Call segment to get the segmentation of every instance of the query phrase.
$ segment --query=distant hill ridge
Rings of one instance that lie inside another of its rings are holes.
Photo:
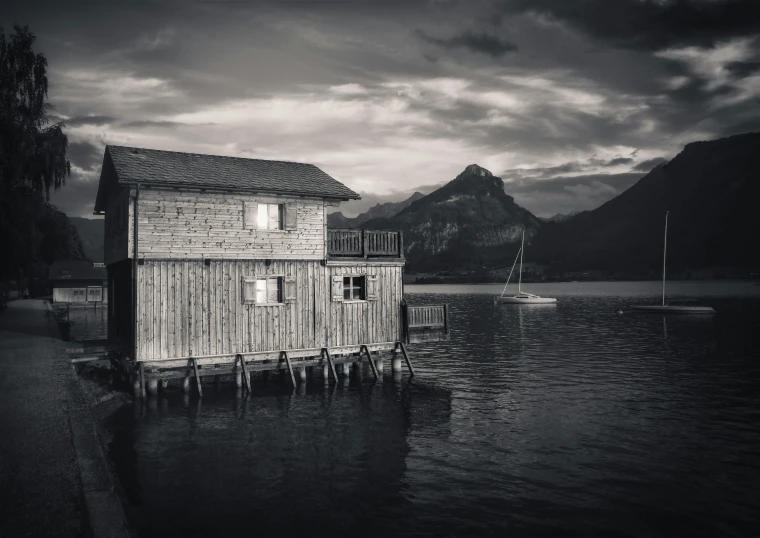
[[[392,217],[407,207],[413,202],[425,196],[425,195],[419,192],[415,192],[414,194],[405,200],[398,202],[390,202],[377,204],[365,212],[355,217],[345,217],[341,211],[327,215],[327,224],[329,228],[356,228],[360,227],[366,222],[373,219]]]
[[[560,223],[545,223],[532,249],[532,259],[557,266],[565,270],[598,269],[613,271],[627,269],[650,269],[658,267],[662,259],[664,214],[670,210],[668,245],[668,267],[673,269],[706,267],[713,265],[759,265],[760,259],[756,246],[760,220],[756,207],[760,199],[760,133],[749,133],[715,140],[690,143],[671,161],[657,167],[623,193],[594,210],[583,212]]]
[[[85,257],[91,261],[96,262],[104,262],[104,221],[101,219],[90,219],[79,217],[69,217],[69,221],[77,230],[83,246]]]

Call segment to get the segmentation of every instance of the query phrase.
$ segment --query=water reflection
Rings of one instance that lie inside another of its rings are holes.
[[[68,339],[72,341],[77,341],[93,339],[103,339],[107,338],[107,306],[73,306],[68,309],[68,319],[71,323],[68,335]]]
[[[141,535],[174,534],[205,535],[246,530],[254,519],[257,532],[273,533],[312,532],[315,527],[340,531],[387,535],[394,533],[399,522],[386,516],[375,521],[379,511],[400,510],[409,503],[401,494],[409,447],[407,439],[413,429],[439,428],[452,412],[450,392],[424,384],[394,383],[358,383],[346,388],[311,379],[294,394],[285,387],[254,383],[254,395],[235,389],[211,391],[201,399],[174,392],[120,409],[105,425],[110,433],[108,447],[129,504],[129,515]],[[372,519],[372,529],[363,528]]]
[[[175,392],[121,409],[104,424],[110,436],[107,446],[125,493],[129,519],[142,536],[162,534],[211,535],[235,532],[397,536],[565,535],[570,529],[579,535],[752,535],[760,505],[753,497],[760,475],[760,353],[753,334],[760,323],[760,300],[715,297],[716,317],[617,314],[619,297],[588,296],[568,297],[549,308],[502,305],[494,308],[489,294],[412,296],[409,301],[450,304],[452,340],[411,346],[417,377],[386,375],[382,383],[354,376],[327,385],[316,374],[294,392],[287,379],[256,379],[252,396],[225,383],[200,399]]]

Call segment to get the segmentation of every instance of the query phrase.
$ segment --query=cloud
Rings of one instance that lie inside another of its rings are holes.
[[[760,72],[760,61],[729,61],[723,67],[730,72],[735,77],[740,78],[744,78],[757,73]]]
[[[382,195],[378,195],[371,192],[359,192],[361,199],[345,202],[338,208],[334,208],[333,212],[339,211],[348,217],[354,217],[361,213],[365,212],[375,205],[391,202],[396,202],[405,200],[412,196],[415,192],[420,192],[423,194],[428,194],[441,187],[444,183],[433,185],[426,185],[408,189],[395,191]]]
[[[518,46],[510,42],[488,34],[484,33],[467,32],[450,38],[444,39],[432,37],[421,30],[416,30],[416,33],[425,41],[433,44],[445,49],[454,49],[461,48],[473,52],[485,54],[495,58],[499,58],[508,53],[515,52],[519,50]]]
[[[678,152],[685,143],[760,128],[758,40],[752,40],[758,20],[748,16],[750,3],[742,0],[583,0],[485,0],[476,2],[194,2],[177,11],[175,3],[154,2],[149,9],[134,9],[129,3],[65,10],[51,0],[48,6],[18,2],[7,7],[7,19],[26,21],[40,37],[38,44],[49,60],[50,98],[56,117],[66,121],[74,168],[69,187],[92,203],[98,171],[82,142],[101,149],[106,142],[163,149],[312,162],[369,198],[391,196],[452,179],[471,161],[503,174],[506,181],[530,184],[561,178],[577,178],[565,188],[524,192],[530,206],[549,214],[587,207],[606,197],[604,185],[620,186],[609,178],[643,169],[646,163]],[[585,195],[576,186],[588,181]]]
[[[127,128],[152,128],[156,127],[163,128],[174,128],[188,124],[176,121],[154,120],[136,120],[122,123],[121,126]],[[215,125],[212,123],[207,123],[201,125]]]
[[[632,158],[626,158],[618,157],[620,158],[615,158],[603,164],[603,166],[608,167],[613,167],[628,164],[634,161],[633,160]]]
[[[649,159],[639,163],[633,167],[633,170],[647,172],[651,171],[652,169],[661,164],[668,162],[668,159],[661,157],[657,157],[655,158]]]
[[[88,115],[86,116],[79,116],[63,119],[67,127],[75,127],[85,125],[90,125],[101,126],[116,122],[118,118],[106,115]]]
[[[97,176],[84,176],[72,170],[72,177],[67,180],[65,186],[59,190],[51,193],[50,202],[69,216],[93,218],[94,205],[98,187]]]
[[[569,2],[565,0],[510,0],[498,3],[498,10],[504,15],[519,13],[529,13],[565,24],[586,34],[592,38],[617,46],[650,51],[693,44],[704,46],[709,46],[720,40],[737,36],[756,35],[760,30],[760,8],[756,0],[646,0],[630,1],[588,0],[581,2]]]
[[[74,141],[69,143],[67,155],[72,165],[73,166],[83,170],[90,171],[94,170],[101,165],[102,157],[102,149],[89,142],[83,141]]]
[[[565,214],[575,211],[580,211],[593,209],[618,195],[636,183],[644,175],[639,173],[625,173],[621,174],[599,174],[568,177],[558,177],[545,179],[537,178],[517,180],[505,183],[505,191],[514,197],[516,202],[538,216],[549,217],[559,213]]]

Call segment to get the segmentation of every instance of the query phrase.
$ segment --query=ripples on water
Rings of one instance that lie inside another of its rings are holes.
[[[105,423],[109,452],[121,483],[129,519],[142,536],[175,533],[205,535],[235,532],[289,535],[294,532],[322,535],[423,536],[521,535],[698,536],[756,535],[760,476],[760,353],[752,338],[760,320],[760,298],[715,294],[705,301],[719,309],[715,317],[615,313],[619,306],[633,302],[599,294],[574,295],[569,285],[557,305],[493,306],[490,293],[408,295],[409,302],[451,304],[452,341],[410,347],[418,377],[394,382],[387,372],[383,383],[356,382],[336,387],[315,377],[293,395],[286,383],[254,384],[254,397],[242,397],[228,385],[205,389],[202,402],[175,394],[122,408]]]

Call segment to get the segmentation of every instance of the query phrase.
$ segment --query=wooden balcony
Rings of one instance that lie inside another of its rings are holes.
[[[401,231],[391,230],[334,229],[327,229],[327,253],[329,258],[403,258],[403,239]]]

